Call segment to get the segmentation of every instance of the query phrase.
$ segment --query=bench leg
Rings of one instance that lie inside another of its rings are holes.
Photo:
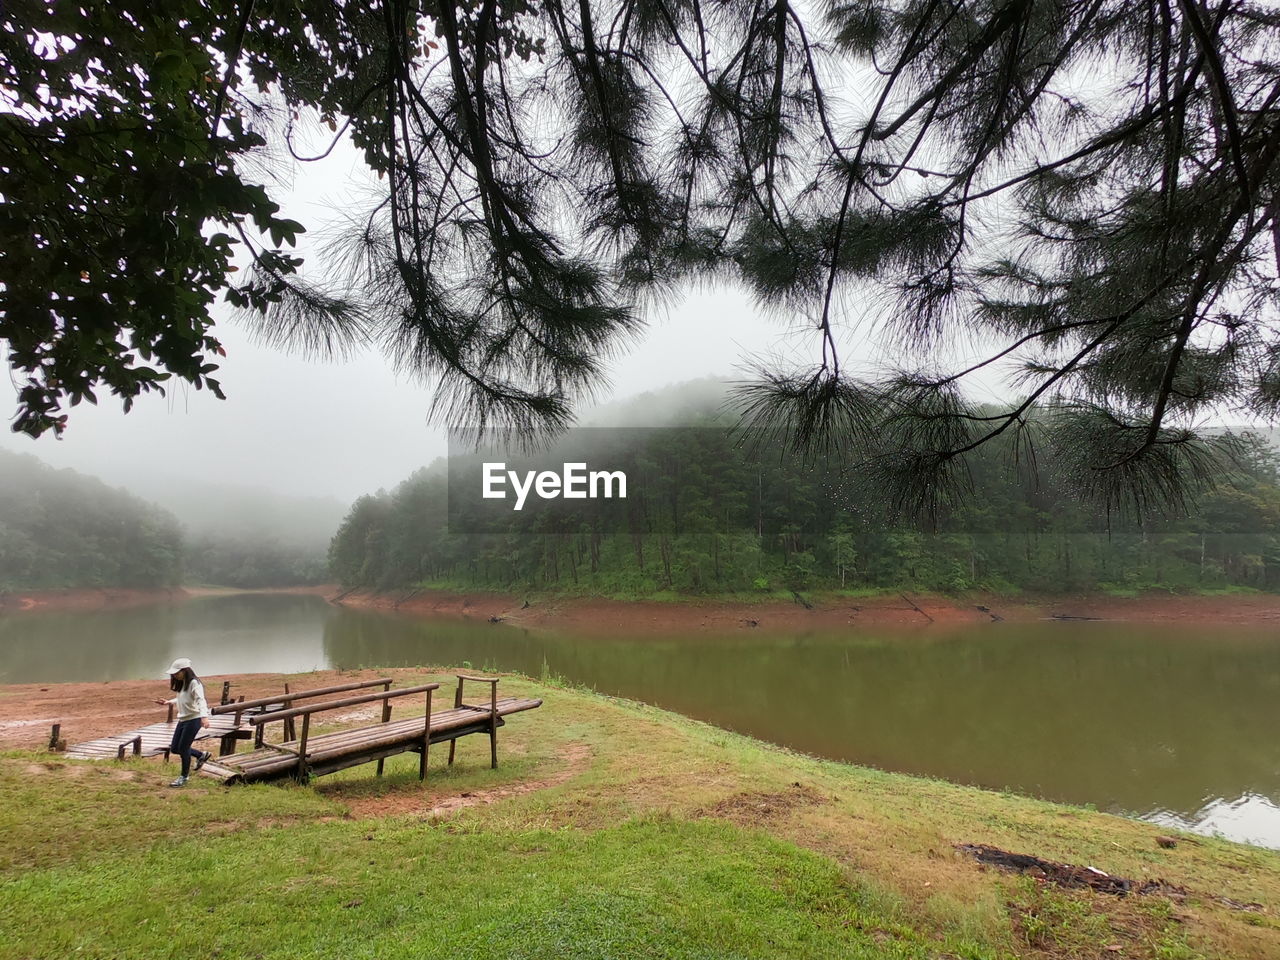
[[[491,748],[491,768],[496,769],[498,765],[497,754],[497,745],[496,741],[497,735],[497,729],[495,725],[490,730]]]
[[[425,781],[427,774],[429,741],[424,739],[421,750],[419,777],[420,781]]]
[[[456,739],[450,740],[448,760],[448,765],[453,765],[455,756],[456,744]]]
[[[382,777],[384,772],[384,759],[379,759],[377,763],[376,776]]]

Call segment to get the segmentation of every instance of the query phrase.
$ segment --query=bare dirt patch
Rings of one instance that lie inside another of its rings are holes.
[[[558,755],[563,767],[550,776],[483,790],[470,791],[446,797],[434,796],[416,786],[403,789],[393,789],[381,795],[342,798],[354,818],[368,818],[398,816],[445,817],[461,809],[494,803],[503,799],[557,786],[568,781],[585,770],[592,755],[590,747],[581,741],[573,741],[565,745]]]
[[[350,723],[374,721],[381,717],[381,706],[377,706],[336,714],[324,714],[320,715],[326,725],[341,725]]]
[[[703,815],[726,820],[745,826],[764,827],[785,817],[797,808],[816,806],[830,802],[828,798],[799,783],[794,783],[786,790],[778,792],[744,792],[736,793],[722,800],[707,811],[703,811]]]

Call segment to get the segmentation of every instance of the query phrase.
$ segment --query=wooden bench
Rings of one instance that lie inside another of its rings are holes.
[[[234,757],[222,757],[205,765],[202,772],[228,782],[256,782],[287,778],[302,780],[377,760],[380,776],[386,758],[405,752],[419,752],[419,778],[425,780],[430,744],[450,741],[449,764],[454,762],[457,739],[477,732],[489,735],[491,746],[491,766],[497,767],[497,729],[505,724],[506,716],[541,706],[542,700],[510,697],[498,698],[498,679],[465,675],[459,675],[453,708],[432,714],[432,695],[441,685],[433,683],[322,702],[249,717],[249,723],[261,730],[267,725],[301,718],[301,735],[272,744],[264,739],[256,750]],[[381,721],[375,725],[311,735],[312,716],[326,711],[381,702]],[[422,694],[425,708],[415,716],[392,720],[392,700]],[[488,702],[470,705],[462,700],[466,681],[490,684]]]
[[[252,700],[229,701],[227,697],[229,682],[223,685],[223,703],[211,708],[211,715],[216,716],[230,714],[234,715],[234,732],[222,738],[220,756],[235,753],[237,740],[254,738],[255,746],[262,746],[262,729],[259,725],[253,733],[241,728],[245,715],[252,716],[284,711],[300,700],[308,699],[377,686],[389,690],[393,680],[387,676],[295,692],[291,692],[286,682],[284,694],[259,698]],[[296,734],[290,719],[286,728],[286,739],[296,739]],[[174,708],[170,705],[170,721]]]
[[[280,711],[301,700],[375,686],[391,687],[392,678],[382,677],[290,693],[287,683],[283,694],[246,701],[229,702],[230,680],[223,683],[223,702],[211,708],[211,724],[196,733],[196,742],[214,738],[219,739],[221,756],[235,753],[237,741],[253,738],[256,732],[243,726],[244,716]],[[168,704],[166,721],[151,724],[125,733],[75,744],[67,748],[66,756],[80,759],[106,759],[112,757],[123,760],[128,751],[134,756],[163,756],[168,762],[169,748],[176,725],[174,704]],[[51,749],[59,739],[61,724],[56,724]]]

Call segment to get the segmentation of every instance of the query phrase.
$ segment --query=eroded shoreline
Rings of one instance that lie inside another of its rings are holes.
[[[494,593],[425,590],[397,592],[338,592],[329,599],[344,606],[418,616],[447,616],[500,621],[526,627],[561,629],[576,632],[607,630],[628,633],[661,633],[685,630],[719,631],[761,628],[798,629],[834,629],[863,625],[958,625],[1052,620],[1196,624],[1264,625],[1280,621],[1280,596],[1265,594],[1237,594],[1217,596],[1150,595],[1134,598],[1095,596],[1039,598],[1008,598],[979,594],[956,597],[912,593],[863,597],[815,594],[804,598],[808,605],[788,600],[685,599],[667,602],[646,600],[628,601],[557,596],[544,597]]]

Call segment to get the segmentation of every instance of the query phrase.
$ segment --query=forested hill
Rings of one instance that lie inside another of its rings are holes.
[[[36,458],[0,449],[0,591],[24,588],[95,587],[166,587],[181,583],[183,547],[180,525],[171,514],[122,490],[115,489],[90,476],[52,468]]]
[[[1124,592],[1146,590],[1280,589],[1280,494],[1272,450],[1262,443],[1249,444],[1230,481],[1201,498],[1194,516],[1126,524],[1100,514],[1054,478],[1050,468],[1035,485],[1006,476],[1007,451],[991,450],[972,464],[973,488],[965,503],[953,504],[927,528],[890,522],[885,512],[848,496],[836,470],[805,466],[781,455],[761,456],[712,433],[690,431],[635,432],[637,448],[622,452],[632,465],[626,526],[598,521],[587,503],[552,517],[538,510],[487,512],[483,504],[453,505],[453,525],[448,514],[448,479],[443,464],[418,472],[390,493],[362,497],[354,504],[330,546],[331,568],[346,585],[390,589],[423,584],[466,588],[541,589],[640,597],[666,591],[698,594],[906,588],[942,591]],[[472,512],[459,524],[460,509]]]
[[[81,587],[162,587],[187,584],[256,588],[322,583],[328,579],[327,547],[343,511],[339,502],[153,476],[130,485],[130,492],[69,469],[54,469],[33,456],[0,449],[0,591]]]

